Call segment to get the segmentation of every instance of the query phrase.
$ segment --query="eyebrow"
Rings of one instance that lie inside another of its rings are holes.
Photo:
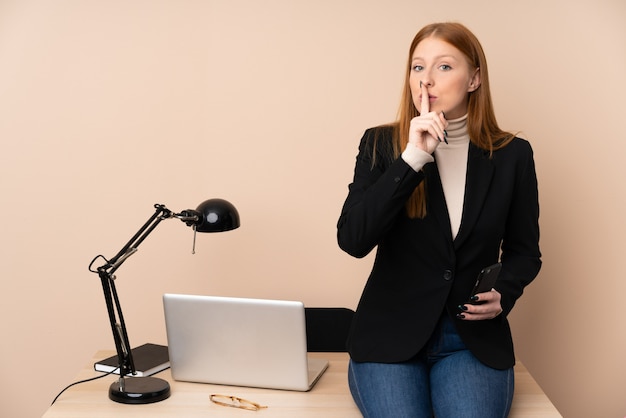
[[[445,55],[441,55],[434,57],[434,60],[437,60],[445,58],[457,60],[457,58],[452,55],[444,54]],[[419,57],[412,57],[412,61],[419,60],[424,60],[424,58],[417,56]]]

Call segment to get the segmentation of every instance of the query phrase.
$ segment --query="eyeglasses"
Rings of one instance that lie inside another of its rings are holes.
[[[249,410],[253,411],[257,411],[261,409],[267,408],[267,406],[263,406],[257,403],[246,400],[238,397],[226,395],[212,394],[210,396],[210,400],[214,403],[218,405]]]

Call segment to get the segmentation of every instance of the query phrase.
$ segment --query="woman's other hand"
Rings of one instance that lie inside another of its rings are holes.
[[[459,306],[460,313],[456,316],[460,319],[467,320],[482,320],[493,319],[502,313],[501,300],[501,294],[493,288],[491,291],[477,294],[472,299],[472,303],[467,303]]]

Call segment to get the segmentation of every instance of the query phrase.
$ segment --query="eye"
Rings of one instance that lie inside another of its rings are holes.
[[[452,69],[452,67],[450,65],[446,64],[441,64],[439,67],[440,69],[444,71],[448,71]]]
[[[419,65],[415,65],[412,67],[413,71],[414,71],[418,72],[423,70],[423,66]]]

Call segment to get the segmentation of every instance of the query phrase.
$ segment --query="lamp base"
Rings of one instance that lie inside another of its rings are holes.
[[[170,386],[168,382],[162,379],[153,377],[132,377],[128,378],[120,378],[110,385],[109,394],[109,398],[116,402],[127,404],[144,404],[158,402],[167,399],[170,395]]]

